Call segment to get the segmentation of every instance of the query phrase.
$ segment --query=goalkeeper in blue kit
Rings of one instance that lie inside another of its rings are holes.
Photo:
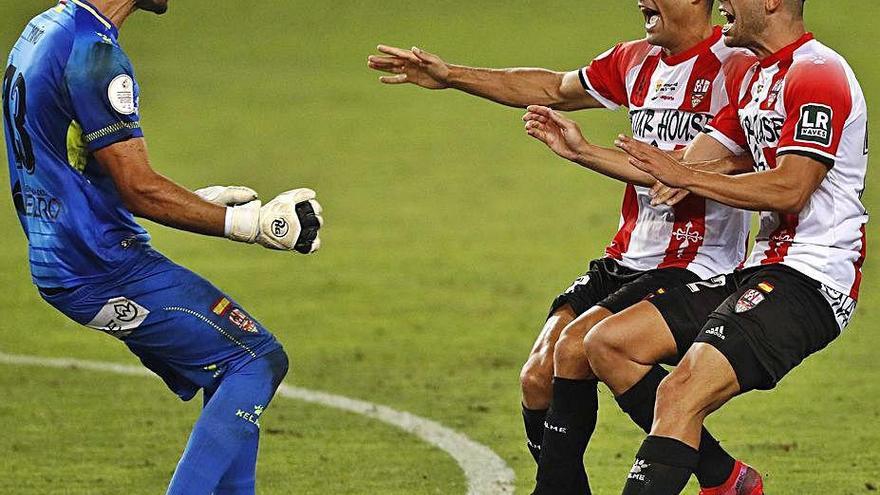
[[[135,215],[178,229],[307,254],[320,248],[321,209],[311,189],[287,191],[264,205],[249,188],[214,186],[191,193],[151,169],[138,114],[139,88],[131,63],[117,42],[118,29],[129,15],[139,9],[163,14],[168,0],[63,0],[30,21],[11,51],[2,82],[4,126],[14,207],[28,240],[31,274],[41,296],[70,319],[118,338],[184,401],[203,389],[204,407],[166,492],[175,495],[242,495],[254,493],[260,418],[288,369],[288,357],[274,336],[230,297],[201,277],[171,261],[150,247],[148,233],[133,220]]]

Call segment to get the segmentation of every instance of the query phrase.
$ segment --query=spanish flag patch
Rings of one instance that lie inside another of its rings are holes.
[[[773,285],[767,282],[762,282],[758,284],[758,288],[763,292],[767,294],[771,293],[774,289]]]
[[[230,309],[231,303],[227,298],[223,297],[212,307],[212,312],[220,316],[222,316]]]

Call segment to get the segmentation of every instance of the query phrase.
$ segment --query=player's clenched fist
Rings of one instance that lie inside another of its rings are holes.
[[[296,251],[306,255],[318,250],[321,245],[319,231],[323,224],[322,209],[316,198],[316,194],[312,189],[301,188],[282,193],[264,206],[257,200],[241,205],[228,208],[226,223],[226,237],[236,241],[250,243],[257,243],[269,249]]]

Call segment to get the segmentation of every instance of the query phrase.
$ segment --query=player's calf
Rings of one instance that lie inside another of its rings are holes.
[[[564,304],[552,312],[548,318],[532,349],[529,357],[521,371],[520,378],[522,393],[522,412],[527,440],[527,447],[536,463],[540,456],[545,421],[552,394],[553,358],[556,342],[563,329],[575,318],[575,314],[570,305]]]
[[[678,438],[693,446],[700,446],[700,430],[705,417],[729,400],[740,391],[735,372],[725,357],[715,347],[702,343],[695,343],[675,370],[661,382],[657,392],[656,413],[652,434]]]
[[[667,495],[679,493],[683,490],[691,475],[699,469],[703,449],[699,450],[705,433],[702,425],[705,417],[735,395],[740,389],[732,368],[723,355],[716,349],[706,344],[697,343],[691,348],[676,370],[662,381],[657,391],[656,415],[651,433],[642,444],[626,482],[623,495]]]
[[[251,495],[254,491],[256,456],[262,417],[288,370],[289,365],[286,353],[281,348],[250,362],[228,375],[214,388],[205,390],[206,404],[195,426],[167,491],[167,495]]]

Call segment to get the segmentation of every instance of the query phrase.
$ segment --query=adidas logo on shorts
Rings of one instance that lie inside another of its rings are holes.
[[[705,330],[705,334],[712,335],[722,340],[726,339],[725,338],[724,331],[725,326],[717,326]]]

